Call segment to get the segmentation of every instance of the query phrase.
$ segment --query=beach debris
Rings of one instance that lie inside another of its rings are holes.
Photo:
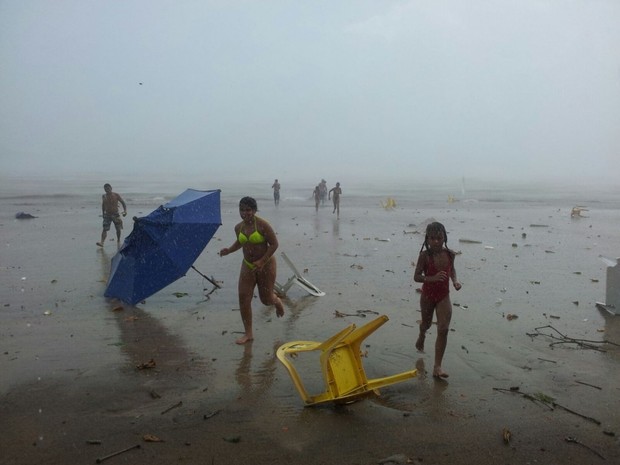
[[[380,465],[387,465],[394,464],[398,465],[414,463],[411,459],[404,454],[395,454],[380,460],[377,463]]]
[[[600,348],[601,345],[608,344],[620,347],[620,344],[615,343],[607,340],[598,341],[583,339],[573,338],[565,335],[551,325],[547,325],[535,328],[534,329],[535,333],[526,333],[529,337],[544,336],[553,339],[555,342],[550,343],[550,347],[561,344],[575,344],[581,348],[594,350],[602,352],[606,352],[606,350]],[[552,330],[549,332],[540,332],[544,329]]]
[[[140,370],[147,369],[151,369],[156,367],[156,363],[154,359],[151,358],[148,362],[145,362],[136,366],[137,369]]]
[[[584,447],[592,452],[599,457],[604,460],[606,460],[606,458],[600,453],[591,447],[581,442],[577,439],[575,437],[567,436],[566,438],[565,436],[565,441],[569,443],[573,443],[578,444]]]
[[[164,440],[152,434],[146,434],[144,435],[143,436],[143,440],[146,442],[165,442]]]
[[[183,405],[182,401],[179,401],[179,402],[171,406],[165,410],[161,412],[161,415],[163,415],[169,412],[174,409],[179,407]]]
[[[45,312],[44,310],[43,315],[47,316],[51,316],[52,314],[52,312],[48,310],[46,311]]]
[[[548,225],[544,224],[530,224],[530,227],[537,227],[542,228],[549,227]]]
[[[543,405],[552,411],[556,408],[559,408],[569,413],[573,414],[598,425],[602,425],[600,421],[594,418],[577,412],[562,405],[557,403],[554,398],[545,394],[540,392],[535,394],[531,394],[522,392],[518,389],[510,388],[511,389],[493,387],[493,391],[508,392],[518,394],[527,399]]]
[[[364,267],[361,265],[353,264],[349,267],[353,269],[354,268],[360,270],[362,270]]]
[[[403,230],[403,234],[420,234],[420,232],[416,230],[411,231]]]
[[[509,313],[509,314],[506,315],[506,319],[509,321],[511,321],[518,318],[518,315]]]
[[[139,449],[141,447],[140,443],[135,445],[127,448],[110,454],[106,456],[100,457],[96,459],[96,463],[101,463],[104,461],[119,455],[135,449]]]
[[[570,213],[571,218],[580,217],[588,217],[581,214],[585,211],[589,211],[588,209],[583,206],[576,206],[571,209],[571,215]]]
[[[234,443],[239,443],[241,440],[241,436],[231,436],[227,437],[223,437],[222,439],[227,442]]]
[[[161,398],[161,395],[156,392],[157,391],[151,390],[149,394],[150,394],[151,398],[156,399]]]
[[[124,311],[124,307],[122,306],[117,306],[113,308],[112,311],[117,312]]]
[[[100,440],[86,440],[86,444],[93,445],[101,445],[102,443],[102,441]]]
[[[488,250],[492,250],[495,248],[492,246],[485,246],[484,249]]]
[[[482,242],[481,241],[468,239],[463,238],[459,238],[459,243],[474,244],[482,244]]]
[[[221,410],[216,410],[212,412],[207,414],[204,414],[203,417],[204,420],[207,420],[213,417],[221,412]]]
[[[390,242],[390,239],[388,238],[383,238],[375,237],[374,240],[377,241],[386,242]]]
[[[352,316],[365,318],[368,314],[372,314],[379,315],[379,313],[375,311],[369,310],[356,310],[356,313],[351,314],[347,313],[344,313],[337,310],[335,310],[334,313],[335,317],[340,318],[346,317],[348,316]]]
[[[600,390],[602,390],[602,388],[598,386],[587,383],[580,381],[575,381],[576,383],[587,386]]]
[[[463,345],[461,347],[462,351],[463,350],[468,354],[469,354],[469,350]]]
[[[509,444],[511,439],[512,434],[510,430],[507,428],[503,428],[502,432],[502,436],[503,440],[506,444]]]
[[[538,357],[538,361],[539,360],[551,363],[557,363],[557,361],[547,359]]]
[[[175,292],[171,294],[178,298],[184,297],[190,295],[186,292]]]
[[[393,198],[389,197],[388,197],[385,202],[385,203],[382,201],[380,201],[381,206],[385,209],[388,210],[393,210],[396,206],[396,202]]]
[[[17,213],[16,212],[15,218],[18,219],[32,219],[37,218],[37,217],[25,212],[21,211]]]

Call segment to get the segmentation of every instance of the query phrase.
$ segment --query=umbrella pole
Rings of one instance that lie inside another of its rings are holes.
[[[193,269],[200,275],[204,278],[206,279],[217,288],[220,289],[221,287],[217,282],[211,278],[208,277],[202,273],[198,270],[192,265],[191,268]]]

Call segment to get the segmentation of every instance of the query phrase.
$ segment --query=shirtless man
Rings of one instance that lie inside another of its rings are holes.
[[[127,212],[126,204],[120,195],[112,191],[112,186],[107,183],[103,186],[106,193],[102,196],[102,205],[103,227],[101,238],[101,242],[97,242],[97,246],[102,247],[104,246],[107,233],[110,229],[112,221],[113,222],[116,230],[117,240],[117,247],[120,247],[120,240],[123,223],[119,213],[118,203],[120,203],[123,208],[122,216],[126,216]]]
[[[333,196],[333,200],[334,208],[333,213],[337,213],[337,217],[339,220],[340,206],[340,197],[342,193],[342,190],[339,182],[337,182],[335,187],[331,189],[328,193],[328,199],[331,199]]]

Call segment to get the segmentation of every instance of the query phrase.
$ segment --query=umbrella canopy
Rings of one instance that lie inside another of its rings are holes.
[[[221,224],[220,197],[220,190],[201,191],[189,189],[171,201],[144,217],[134,219],[134,228],[112,260],[111,269],[105,293],[105,297],[115,297],[129,304],[133,305],[150,296],[185,275],[203,250]]]

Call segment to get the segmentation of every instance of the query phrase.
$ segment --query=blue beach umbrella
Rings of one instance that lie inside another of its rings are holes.
[[[184,276],[202,252],[221,224],[220,197],[220,190],[203,191],[188,189],[176,198],[144,217],[134,219],[133,229],[111,262],[111,270],[105,293],[105,297],[115,297],[126,303],[133,305],[152,295],[178,279]],[[208,278],[217,287],[217,283]]]

